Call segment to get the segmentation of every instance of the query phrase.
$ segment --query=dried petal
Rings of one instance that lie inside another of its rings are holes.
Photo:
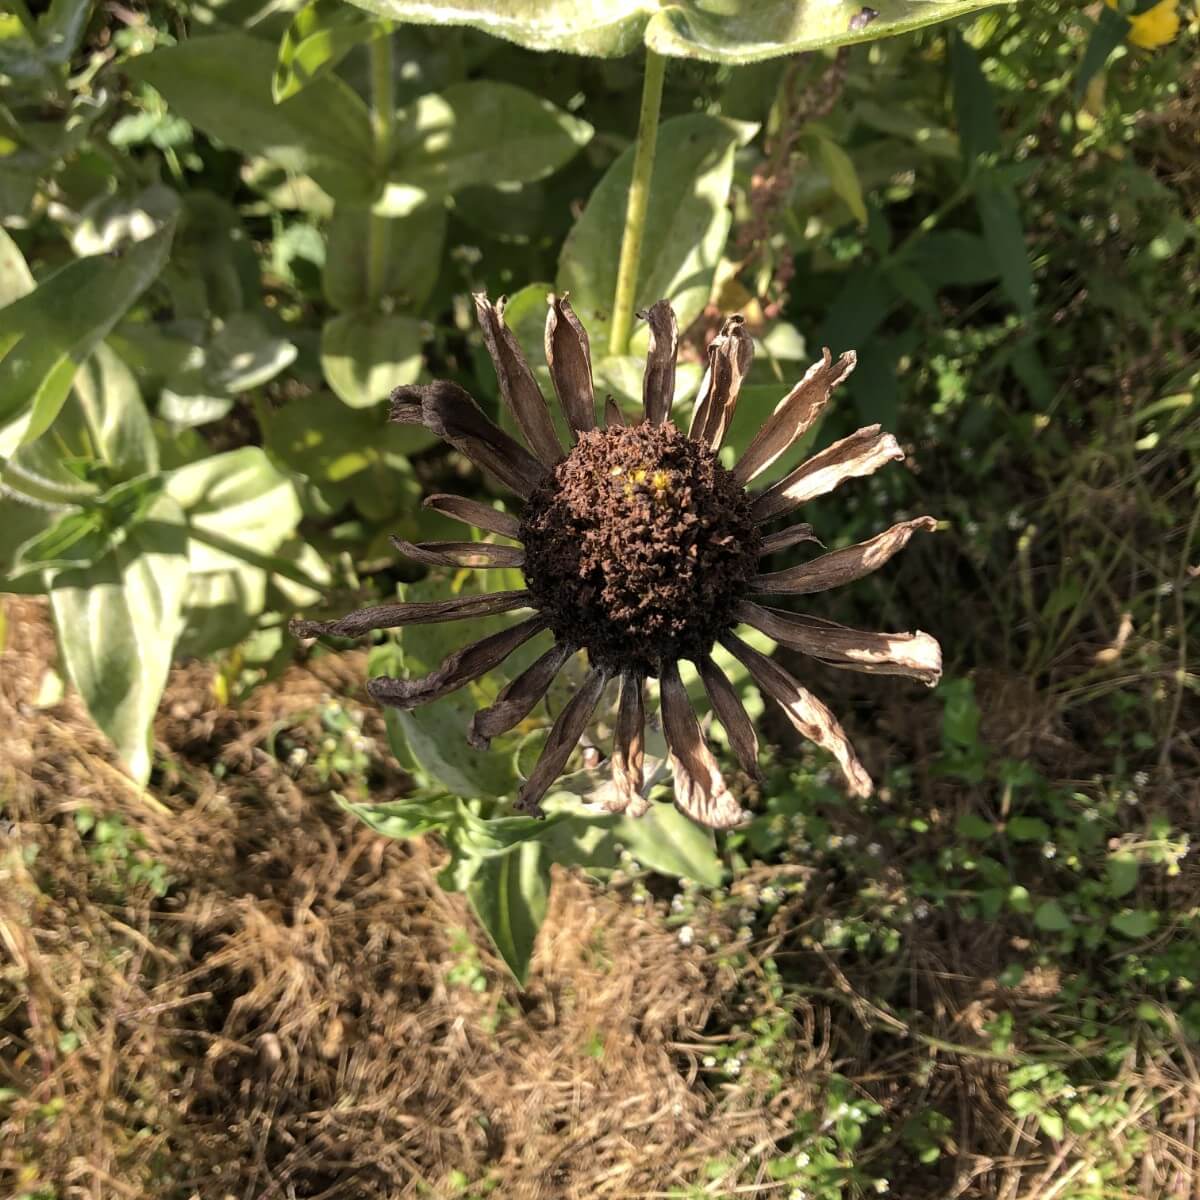
[[[823,547],[823,543],[814,534],[812,525],[807,523],[800,523],[763,537],[760,546],[760,557],[764,557],[805,541],[811,541]]]
[[[542,464],[512,437],[498,427],[481,411],[467,392],[456,384],[442,381],[427,385],[416,385],[397,388],[391,395],[390,420],[405,424],[422,424],[471,459],[477,466],[488,471],[523,498],[528,498],[547,473]]]
[[[605,400],[605,425],[609,428],[620,428],[626,426],[626,420],[618,402],[610,394]]]
[[[776,662],[754,649],[731,632],[720,638],[722,644],[745,665],[761,689],[779,704],[795,728],[806,738],[831,753],[838,762],[844,774],[851,794],[861,797],[870,796],[874,785],[854,752],[840,724],[824,704],[804,688]]]
[[[795,614],[744,601],[735,608],[735,617],[759,630],[779,643],[809,655],[829,665],[870,673],[900,675],[918,679],[930,686],[938,683],[942,668],[941,649],[936,639],[921,631],[909,633],[864,632],[812,616]]]
[[[403,555],[417,562],[433,566],[457,566],[478,569],[497,567],[521,567],[524,561],[523,547],[502,545],[480,542],[438,542],[412,543],[393,535],[389,538],[393,546]]]
[[[649,802],[643,795],[644,777],[645,723],[643,689],[643,678],[631,672],[622,675],[611,768],[615,795],[605,803],[606,810],[613,813],[623,813],[630,817],[642,817],[649,809]]]
[[[372,631],[413,625],[489,616],[533,606],[530,594],[523,589],[483,595],[460,596],[440,601],[397,603],[365,607],[334,621],[316,621],[296,619],[289,622],[289,630],[295,637],[308,638],[320,636],[357,637]]]
[[[552,379],[567,422],[576,435],[595,428],[595,405],[588,335],[565,297],[551,297],[545,330],[545,352]]]
[[[935,530],[937,521],[929,515],[897,524],[868,541],[822,555],[808,562],[779,571],[758,576],[750,584],[750,591],[765,594],[810,594],[841,586],[861,578],[882,566],[904,547],[917,530]]]
[[[732,472],[738,482],[745,485],[773,463],[798,439],[810,429],[828,402],[834,388],[848,376],[856,365],[856,354],[852,351],[845,353],[834,364],[830,351],[825,347],[822,361],[811,366],[803,378],[781,401],[756,435]]]
[[[725,829],[735,827],[744,821],[741,806],[726,786],[717,763],[703,736],[675,663],[669,662],[663,665],[660,675],[660,696],[664,730],[669,748],[674,778],[675,803],[687,816],[710,828]]]
[[[495,368],[502,398],[531,450],[547,466],[553,466],[563,458],[563,452],[550,411],[514,333],[503,321],[501,306],[491,304],[484,292],[473,296],[482,334]]]
[[[522,721],[545,696],[551,684],[569,657],[575,652],[573,647],[557,641],[548,651],[502,689],[493,704],[475,713],[467,734],[467,741],[475,750],[485,751],[489,748],[490,740],[510,730]]]
[[[520,521],[516,516],[496,509],[490,505],[450,494],[433,494],[424,499],[423,506],[483,530],[520,541]]]
[[[540,801],[549,788],[561,773],[588,724],[609,678],[607,673],[597,668],[592,668],[581,686],[556,719],[550,731],[540,757],[530,775],[519,790],[516,808],[532,815],[542,816]]]
[[[408,710],[450,694],[495,668],[514,651],[547,626],[542,615],[535,615],[452,653],[430,674],[420,679],[410,680],[381,676],[368,681],[367,691],[376,701],[404,710]]]
[[[717,718],[725,729],[730,745],[743,769],[756,778],[761,778],[758,762],[758,740],[749,716],[729,680],[711,657],[706,655],[697,665],[702,680]]]
[[[848,479],[870,475],[889,462],[903,459],[904,455],[895,438],[889,433],[881,433],[880,425],[872,425],[859,430],[810,458],[755,498],[752,514],[756,521],[761,522],[775,518],[815,498],[829,493]]]
[[[649,323],[649,338],[643,385],[643,403],[646,420],[652,424],[664,424],[669,418],[674,395],[678,341],[678,334],[676,316],[669,302],[664,299],[658,301],[648,310],[637,315]]]
[[[716,451],[720,449],[735,409],[742,384],[751,367],[753,355],[753,341],[744,329],[744,318],[738,314],[727,319],[719,335],[709,347],[709,365],[702,382],[694,410],[689,436]]]

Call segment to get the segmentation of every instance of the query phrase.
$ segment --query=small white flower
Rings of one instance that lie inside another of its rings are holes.
[[[735,1076],[740,1074],[742,1067],[742,1060],[738,1057],[732,1057],[726,1064],[726,1070],[728,1074]]]
[[[1160,597],[1169,597],[1174,593],[1175,585],[1173,581],[1168,580],[1160,583],[1157,590]]]
[[[716,1061],[715,1056],[707,1055],[702,1058],[702,1065],[706,1068],[710,1069],[716,1066]]]
[[[877,857],[881,856],[883,847],[877,842],[873,842],[867,845],[867,853],[873,857]]]
[[[803,1188],[795,1187],[788,1193],[788,1200],[808,1200],[808,1194]]]
[[[809,1153],[801,1151],[796,1157],[796,1162],[799,1167],[805,1167],[811,1162]]]
[[[914,916],[919,920],[923,920],[927,919],[931,911],[928,905],[923,902],[919,902],[914,908]]]
[[[874,1180],[874,1187],[877,1193],[883,1194],[889,1191],[889,1181],[885,1178],[878,1178]]]
[[[1042,847],[1042,854],[1047,859],[1053,859],[1057,853],[1057,848],[1055,844],[1051,842],[1045,842]]]
[[[1121,794],[1121,799],[1127,806],[1137,806],[1141,802],[1137,792],[1131,789],[1127,789]]]
[[[1143,770],[1139,770],[1133,774],[1133,782],[1135,787],[1139,789],[1145,788],[1149,782],[1150,778],[1149,773]]]
[[[295,747],[289,754],[287,758],[287,765],[294,770],[299,770],[305,765],[308,759],[308,750],[303,747]]]
[[[857,845],[858,841],[857,835],[853,834],[847,834],[844,839],[844,844],[846,848],[851,849]]]
[[[1098,810],[1093,807],[1087,807],[1082,814],[1084,819],[1089,822],[1093,822],[1097,820],[1099,816]]]
[[[676,893],[671,900],[670,906],[671,912],[677,914],[683,911],[685,904],[684,898],[681,893]]]
[[[677,937],[680,944],[685,947],[692,946],[694,939],[694,929],[689,925],[684,925],[678,931]]]

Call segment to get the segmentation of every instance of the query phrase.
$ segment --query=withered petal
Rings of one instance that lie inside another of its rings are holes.
[[[831,492],[850,478],[868,476],[891,461],[903,460],[904,454],[893,435],[881,432],[881,425],[872,425],[859,430],[810,458],[780,480],[756,496],[752,508],[753,519],[759,523],[775,518],[813,499]]]
[[[611,767],[614,795],[603,805],[610,813],[622,813],[630,817],[641,817],[648,811],[649,802],[643,794],[645,741],[644,682],[642,677],[631,671],[621,675],[620,694]]]
[[[520,541],[520,521],[515,515],[498,510],[488,504],[450,494],[437,493],[424,497],[423,506],[477,528]]]
[[[391,394],[390,419],[399,423],[421,424],[452,445],[523,498],[527,499],[546,475],[546,468],[516,440],[497,426],[481,411],[467,392],[455,383],[442,381],[426,385],[411,385],[398,388]]]
[[[861,797],[869,796],[873,790],[873,783],[855,753],[840,724],[827,707],[803,687],[775,661],[762,654],[732,633],[721,636],[721,644],[743,663],[762,690],[779,704],[790,721],[801,735],[832,754],[841,767],[851,794]]]
[[[773,463],[798,439],[811,428],[830,399],[833,389],[853,371],[857,361],[855,351],[845,352],[834,364],[830,351],[825,347],[822,360],[810,367],[801,381],[783,398],[755,436],[747,449],[733,469],[734,478],[744,486]]]
[[[709,828],[728,829],[743,823],[744,817],[740,804],[727,788],[717,762],[705,740],[681,679],[677,664],[671,661],[663,665],[659,677],[662,718],[674,776],[675,803],[688,817]]]
[[[433,671],[425,677],[413,680],[382,676],[368,680],[367,691],[377,701],[405,711],[444,697],[492,670],[528,640],[546,628],[546,620],[540,615],[535,615],[452,653]]]
[[[550,411],[514,333],[504,322],[502,306],[491,304],[484,292],[472,295],[485,344],[494,364],[502,399],[535,456],[551,468],[563,458],[563,448],[557,434]]]
[[[545,331],[545,353],[552,380],[566,419],[575,435],[595,428],[595,403],[588,335],[570,305],[566,296],[553,296],[550,300]]]
[[[676,316],[669,302],[662,298],[644,312],[636,314],[649,323],[649,340],[643,380],[643,403],[645,418],[650,424],[664,424],[669,418],[674,395],[678,344],[678,333]]]
[[[514,590],[482,595],[459,596],[440,601],[395,603],[365,607],[333,621],[318,621],[295,619],[289,622],[289,630],[295,637],[308,638],[320,636],[358,637],[373,631],[414,625],[490,616],[534,606],[529,591]]]
[[[607,428],[621,428],[626,426],[626,421],[619,404],[613,396],[608,395],[605,402],[605,424]]]
[[[870,632],[857,630],[826,620],[765,607],[749,601],[741,601],[734,610],[736,619],[752,626],[779,643],[833,666],[869,673],[899,675],[917,679],[932,687],[940,679],[942,668],[941,649],[936,639],[921,631],[909,633]]]
[[[811,541],[823,547],[823,543],[815,536],[812,525],[807,523],[799,523],[774,533],[763,537],[760,546],[759,556],[764,557],[805,541]]]
[[[929,515],[896,524],[868,541],[822,555],[805,563],[778,571],[758,576],[750,581],[750,591],[762,594],[810,594],[841,586],[857,580],[881,567],[906,545],[914,533],[920,530],[930,531],[936,528],[937,521]]]
[[[512,729],[523,720],[543,698],[562,667],[575,651],[569,644],[556,641],[551,648],[522,673],[512,680],[501,690],[493,704],[476,712],[473,717],[467,735],[467,742],[476,750],[487,751],[492,739]]]
[[[743,769],[755,778],[762,778],[758,763],[758,740],[750,717],[728,678],[711,657],[707,655],[697,662],[697,668],[717,718],[725,730],[730,746]]]
[[[742,384],[750,369],[753,357],[753,342],[744,327],[744,318],[737,314],[727,319],[708,351],[708,367],[701,384],[688,436],[716,451],[720,448],[734,413]]]
[[[523,547],[502,545],[480,542],[438,542],[412,543],[394,535],[389,538],[393,546],[403,555],[422,564],[436,566],[458,566],[479,569],[498,567],[521,567],[525,560]]]
[[[607,672],[593,666],[580,687],[563,709],[553,724],[541,754],[530,775],[520,788],[515,807],[520,811],[539,816],[543,814],[539,802],[561,773],[574,749],[585,731],[609,678]]]

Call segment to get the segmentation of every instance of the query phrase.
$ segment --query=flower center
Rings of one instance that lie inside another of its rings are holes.
[[[670,423],[599,429],[583,433],[575,447],[529,500],[522,523],[527,587],[559,640],[587,649],[592,663],[614,670],[629,669],[656,675],[662,662],[685,658],[694,660],[708,652],[718,635],[734,625],[733,608],[756,571],[760,538],[750,515],[750,499],[707,447],[689,439]]]

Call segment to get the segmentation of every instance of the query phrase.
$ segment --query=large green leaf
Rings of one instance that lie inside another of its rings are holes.
[[[90,567],[60,571],[50,580],[50,597],[65,666],[99,728],[108,736],[135,779],[144,784],[152,765],[150,735],[152,720],[162,693],[180,623],[180,611],[188,576],[187,535],[180,506],[168,496],[160,496],[141,523],[130,530],[123,541]]]
[[[634,307],[640,310],[665,297],[674,305],[680,329],[686,328],[705,306],[732,218],[727,202],[732,179],[734,151],[755,127],[703,114],[691,114],[666,120],[660,127]],[[567,291],[597,350],[606,344],[633,163],[633,147],[629,147],[605,173],[563,245],[556,282],[560,291]],[[635,345],[640,352],[646,343],[644,330],[635,331]]]
[[[345,313],[332,318],[323,326],[321,342],[321,364],[327,383],[344,403],[353,408],[364,408],[383,403],[395,387],[416,382],[422,366],[420,323],[414,318],[385,313]]]
[[[0,227],[0,309],[10,304],[31,292],[35,286],[34,279],[18,246],[4,229]]]
[[[146,194],[144,237],[126,248],[119,258],[103,255],[73,261],[39,285],[36,289],[0,310],[0,456],[10,456],[19,445],[39,437],[50,426],[68,396],[78,368],[110,329],[156,277],[166,259],[173,230],[175,199],[161,188]]]
[[[402,21],[438,25],[467,25],[537,50],[561,51],[610,57],[627,54],[642,43],[665,55],[731,63],[743,63],[895,34],[988,7],[988,0],[878,0],[871,6],[879,15],[864,25],[850,23],[861,7],[856,3],[817,3],[812,0],[513,0],[354,0],[360,7]]]
[[[466,889],[466,894],[474,912],[519,985],[525,986],[537,934],[545,917],[551,880],[549,863],[544,847],[538,841],[525,841],[506,854],[483,859]]]
[[[192,572],[236,570],[247,564],[261,566],[291,533],[300,518],[299,505],[292,482],[275,468],[261,448],[248,446],[183,466],[165,475],[167,492],[185,511],[189,536],[188,557]]]
[[[423,96],[398,114],[396,138],[387,184],[375,211],[401,217],[464,186],[517,184],[545,178],[567,162],[592,137],[593,127],[527,90],[502,82],[475,81],[453,85],[441,93]]]
[[[273,45],[241,33],[231,32],[192,38],[128,61],[124,69],[135,78],[149,83],[165,96],[170,106],[192,124],[246,154],[262,156],[289,171],[309,175],[334,197],[363,200],[373,194],[373,147],[369,117],[364,103],[348,85],[334,75],[325,74],[282,103],[273,103],[271,87],[277,61]]]
[[[655,803],[642,818],[621,818],[614,830],[615,839],[627,848],[638,862],[664,875],[686,878],[709,887],[719,887],[724,877],[724,868],[716,852],[713,832],[697,824],[672,805]]]
[[[272,87],[273,99],[278,103],[290,98],[316,79],[331,71],[351,49],[386,33],[388,28],[384,23],[372,20],[337,0],[310,0],[295,15],[281,42]]]

